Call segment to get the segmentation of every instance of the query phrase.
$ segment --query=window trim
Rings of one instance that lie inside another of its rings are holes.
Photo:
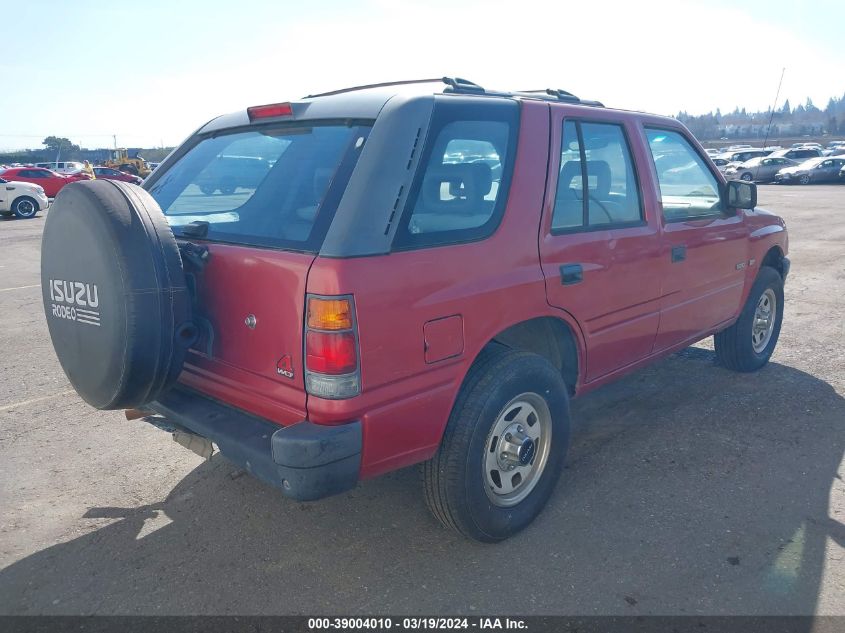
[[[468,103],[456,103],[445,101],[436,103],[432,119],[419,161],[391,244],[391,252],[398,252],[464,244],[486,240],[496,233],[502,222],[507,206],[516,159],[516,155],[520,134],[521,108],[515,100],[490,100],[486,98],[483,102],[479,100]],[[495,205],[489,219],[483,225],[466,229],[413,234],[407,229],[421,190],[422,182],[440,133],[449,123],[464,122],[500,122],[508,125],[508,145],[502,166],[502,174],[498,189]]]
[[[637,164],[632,149],[631,139],[625,121],[621,119],[597,119],[581,116],[567,117],[561,118],[561,129],[559,149],[558,154],[562,154],[563,137],[564,127],[568,121],[575,122],[579,145],[579,156],[581,161],[582,183],[588,192],[588,178],[585,151],[580,123],[602,124],[611,125],[621,128],[632,170],[638,198],[640,219],[591,226],[588,222],[589,217],[588,196],[584,196],[583,203],[582,225],[575,227],[563,227],[555,229],[553,225],[554,221],[555,204],[552,205],[550,220],[550,234],[553,236],[610,230],[641,227],[649,225],[645,213],[645,207],[642,187]],[[553,197],[556,201],[557,190],[561,166],[559,161],[558,166],[558,177],[555,182]]]
[[[718,218],[732,217],[736,210],[729,212],[732,207],[727,206],[725,192],[725,184],[718,176],[722,173],[714,170],[710,167],[711,161],[706,160],[697,146],[684,131],[670,126],[643,124],[643,137],[654,168],[654,176],[660,203],[660,215],[665,224],[703,220],[710,220]],[[718,212],[670,219],[665,216],[662,193],[653,150],[648,139],[648,130],[654,130],[675,133],[682,137],[703,162],[705,168],[715,180],[722,210]]]

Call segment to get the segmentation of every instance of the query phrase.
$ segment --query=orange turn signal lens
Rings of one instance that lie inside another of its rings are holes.
[[[349,299],[327,299],[310,297],[308,301],[307,318],[307,325],[309,329],[325,330],[330,331],[347,330],[352,328],[352,313]]]

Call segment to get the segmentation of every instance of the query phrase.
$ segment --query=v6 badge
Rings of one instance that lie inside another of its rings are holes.
[[[294,372],[292,362],[290,355],[286,355],[277,361],[277,373],[290,379],[294,379]]]

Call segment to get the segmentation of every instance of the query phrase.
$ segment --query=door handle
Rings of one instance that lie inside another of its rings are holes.
[[[581,264],[565,264],[560,266],[561,284],[564,285],[573,285],[583,281],[583,269]]]
[[[683,261],[686,259],[686,245],[680,245],[672,247],[671,252],[671,259],[672,263],[675,263]]]

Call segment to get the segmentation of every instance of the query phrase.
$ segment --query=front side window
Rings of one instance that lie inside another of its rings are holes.
[[[204,138],[192,147],[150,186],[149,191],[160,205],[175,233],[179,235],[182,226],[198,221],[208,223],[207,240],[316,252],[320,246],[369,129],[363,126],[293,124],[268,128],[250,129]]]
[[[616,124],[581,122],[567,120],[563,127],[561,151],[561,160],[552,221],[552,231],[560,231],[588,228],[602,228],[642,222],[640,194],[629,147],[622,127]]]
[[[662,200],[664,218],[668,221],[678,221],[716,215],[723,212],[718,181],[701,157],[684,137],[676,131],[646,128],[646,134],[656,169]]]
[[[503,214],[515,146],[518,106],[512,102],[476,106],[460,105],[441,106],[428,134],[435,139],[425,148],[396,237],[396,244],[399,249],[457,243],[481,239],[493,233]]]

